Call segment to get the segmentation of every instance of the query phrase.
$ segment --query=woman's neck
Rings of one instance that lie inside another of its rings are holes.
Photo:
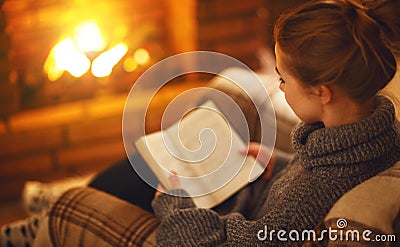
[[[341,125],[351,124],[352,123],[357,122],[369,116],[373,112],[374,108],[374,100],[369,100],[368,102],[361,104],[348,99],[342,99],[336,101],[324,110],[324,115],[323,113],[322,121],[326,127],[333,127]]]

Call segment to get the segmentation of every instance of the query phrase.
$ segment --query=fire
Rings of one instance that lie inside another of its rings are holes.
[[[122,42],[105,51],[104,50],[107,46],[107,42],[103,37],[99,27],[95,21],[89,21],[77,26],[74,33],[73,38],[69,37],[62,40],[52,48],[48,56],[44,65],[44,69],[50,81],[55,81],[59,79],[65,71],[69,72],[73,77],[81,77],[91,69],[92,74],[97,77],[105,77],[110,75],[113,69],[128,52],[128,46]],[[149,61],[149,55],[147,51],[143,49],[138,49],[135,54],[139,54],[134,56],[137,63],[143,65]],[[92,61],[88,58],[87,53],[90,52],[102,52]]]
[[[88,52],[93,51],[98,52],[102,51],[106,47],[106,43],[96,22],[92,21],[81,24],[77,27],[75,31],[75,38],[76,44],[78,48],[81,52]]]
[[[68,71],[72,76],[76,77],[80,77],[88,71],[90,67],[90,61],[85,54],[81,53],[77,48],[74,42],[71,38],[65,38],[53,47],[45,63],[44,68],[48,75],[49,80],[54,81],[60,78],[64,71]]]
[[[148,63],[150,59],[150,55],[149,55],[148,51],[142,48],[140,48],[135,51],[134,55],[133,55],[136,62],[141,65],[144,65]]]
[[[118,63],[127,52],[128,48],[125,44],[121,43],[102,53],[97,57],[95,59],[92,64],[92,74],[97,77],[105,77],[110,75],[114,66]]]
[[[149,52],[145,49],[143,48],[139,48],[134,52],[133,56],[127,57],[124,62],[123,65],[124,70],[128,72],[131,72],[135,70],[138,66],[139,65],[147,65],[150,61],[150,56]]]
[[[133,57],[129,57],[127,58],[126,58],[123,64],[123,67],[125,71],[130,72],[134,71],[137,67],[138,66],[134,58]]]

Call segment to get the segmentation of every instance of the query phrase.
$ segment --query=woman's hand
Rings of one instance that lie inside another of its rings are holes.
[[[169,181],[172,187],[172,189],[176,189],[181,188],[181,186],[179,180],[175,171],[171,171],[172,175],[169,177]],[[160,183],[157,187],[157,190],[155,194],[155,198],[162,194],[163,192],[167,191]]]
[[[243,150],[240,152],[244,155],[248,155],[252,156],[258,160],[266,169],[263,176],[265,178],[270,178],[273,168],[275,161],[275,155],[272,151],[272,150],[265,146],[259,143],[255,142],[250,142],[248,145],[247,150]]]
[[[240,153],[244,155],[248,155],[252,156],[257,159],[260,163],[266,167],[269,165],[274,158],[274,154],[272,152],[272,156],[271,153],[272,151],[267,147],[259,143],[255,142],[250,142],[248,145],[247,150],[241,150]],[[270,157],[271,154],[271,159]]]

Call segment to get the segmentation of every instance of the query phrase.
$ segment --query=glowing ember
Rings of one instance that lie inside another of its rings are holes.
[[[44,68],[48,75],[49,80],[54,81],[60,78],[64,71],[68,71],[72,76],[76,77],[80,77],[88,71],[90,67],[90,61],[85,54],[81,53],[77,48],[75,44],[71,38],[66,38],[58,43],[51,51],[45,63]]]
[[[150,56],[147,50],[143,49],[144,48],[140,48],[135,51],[134,55],[133,55],[135,60],[138,64],[143,65],[147,64],[150,60]]]
[[[110,75],[114,66],[118,63],[127,52],[128,48],[125,44],[121,43],[102,53],[97,57],[95,59],[92,64],[92,74],[97,77],[105,77]]]
[[[94,21],[89,21],[91,22],[87,22],[80,25],[76,28],[75,33],[74,39],[77,45],[78,49],[82,52],[87,52],[94,51],[98,52],[104,50],[105,46],[106,48],[106,43],[102,36],[101,32],[96,22]]]
[[[123,64],[123,66],[124,70],[128,72],[132,72],[136,69],[138,65],[134,58],[133,57],[129,57],[127,58],[126,58]]]

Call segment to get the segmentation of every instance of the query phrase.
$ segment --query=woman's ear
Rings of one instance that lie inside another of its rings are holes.
[[[326,104],[330,103],[332,99],[333,93],[332,89],[329,86],[325,85],[318,85],[316,89],[317,92],[316,93],[320,100],[321,104],[325,105]]]

